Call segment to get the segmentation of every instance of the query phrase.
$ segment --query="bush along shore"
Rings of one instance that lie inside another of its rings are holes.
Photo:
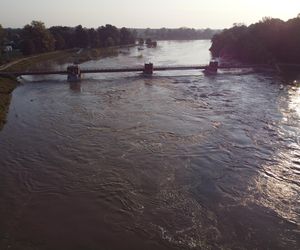
[[[216,34],[212,39],[212,45],[210,49],[213,56],[228,59],[234,59],[244,63],[279,63],[300,64],[300,13],[297,17],[289,20],[285,22],[279,19],[269,18],[263,18],[260,22],[247,26],[240,24],[235,24],[232,28],[223,30],[220,34]]]
[[[8,78],[0,77],[0,129],[1,131],[6,121],[6,116],[9,106],[11,98],[11,94],[16,87],[17,85],[17,80],[13,78]]]

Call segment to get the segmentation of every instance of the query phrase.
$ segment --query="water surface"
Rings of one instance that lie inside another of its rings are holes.
[[[204,76],[201,71],[156,72],[150,79],[134,73],[118,74],[86,75],[81,83],[68,84],[64,76],[25,78],[14,92],[6,125],[0,134],[0,249],[200,249],[300,249],[300,238],[300,148],[299,144],[300,126],[300,89],[286,85],[282,91],[279,85],[286,82],[278,76],[264,73],[238,71],[232,72],[224,71],[215,76]],[[140,51],[133,47],[128,54],[84,63],[81,67],[114,67],[139,65],[151,61],[156,65],[201,64],[209,62],[209,41],[159,42],[159,48]]]

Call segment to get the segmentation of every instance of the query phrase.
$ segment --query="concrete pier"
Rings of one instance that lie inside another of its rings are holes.
[[[149,64],[145,64],[144,67],[143,73],[146,75],[152,75],[153,73],[153,64],[151,63],[147,63]]]

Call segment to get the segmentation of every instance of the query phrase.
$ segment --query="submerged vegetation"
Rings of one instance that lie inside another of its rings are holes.
[[[231,29],[226,29],[212,38],[212,45],[210,49],[214,57],[221,57],[229,59],[236,59],[242,62],[259,63],[273,63],[277,62],[290,63],[300,63],[300,15],[297,17],[289,20],[285,22],[279,19],[269,18],[264,18],[260,22],[247,26],[240,24],[235,24]]]

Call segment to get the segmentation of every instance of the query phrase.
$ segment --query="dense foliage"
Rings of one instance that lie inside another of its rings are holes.
[[[2,47],[4,42],[5,35],[5,31],[0,24],[0,47]],[[1,56],[1,52],[2,52],[0,49],[0,54]]]
[[[212,45],[210,49],[213,56],[239,60],[243,62],[262,63],[284,62],[291,63],[300,63],[300,14],[298,17],[289,20],[285,22],[279,19],[269,18],[265,18],[260,22],[247,26],[240,24],[235,24],[231,29],[226,29],[221,33],[215,35],[212,39]]]
[[[160,29],[151,29],[147,28],[149,29],[137,29],[137,36],[140,38],[145,39],[149,38],[159,40],[185,40],[206,39],[210,39],[214,36],[213,35],[219,32],[219,30],[205,29],[198,29],[200,30],[187,28],[171,29],[162,28]]]
[[[91,29],[85,28],[80,25],[74,27],[67,27],[57,26],[47,29],[43,23],[38,21],[32,21],[31,24],[26,25],[23,29],[3,29],[0,24],[0,47],[6,44],[12,45],[16,49],[20,49],[24,55],[29,55],[37,53],[50,52],[50,51],[77,48],[95,48],[134,44],[136,39],[134,32],[133,32],[126,28],[119,29],[111,25],[102,26],[96,29],[90,28]]]

